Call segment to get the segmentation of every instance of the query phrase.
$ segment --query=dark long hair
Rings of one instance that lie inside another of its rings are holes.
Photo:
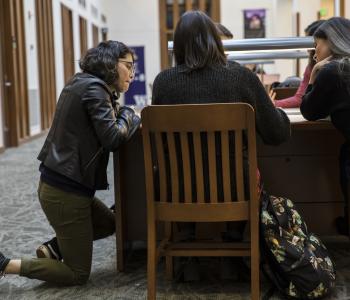
[[[127,54],[131,54],[133,57],[133,51],[121,42],[109,40],[109,41],[99,43],[97,46],[88,50],[83,58],[80,60],[79,65],[82,71],[93,75],[100,78],[104,81],[109,85],[113,85],[117,80],[119,78],[116,66],[118,62],[119,58],[124,58]]]
[[[334,58],[339,58],[350,57],[350,20],[342,17],[333,17],[328,20],[319,27],[314,34],[314,37],[324,39],[329,42],[330,50]]]
[[[326,20],[317,20],[308,25],[304,30],[307,36],[313,36],[316,31]],[[315,50],[311,50],[310,52],[309,50],[309,58],[308,63],[310,67],[313,67],[316,63],[315,59],[314,61]]]
[[[227,62],[222,43],[215,25],[213,21],[204,13],[200,11],[189,11],[182,15],[176,27],[174,37],[174,49],[175,61],[177,65],[184,65],[186,73],[199,69],[216,65],[226,65]]]
[[[333,17],[328,20],[318,28],[314,34],[314,37],[317,38],[323,39],[328,41],[331,53],[334,61],[338,62],[338,70],[340,75],[342,79],[346,82],[349,93],[350,93],[350,20],[342,17]]]

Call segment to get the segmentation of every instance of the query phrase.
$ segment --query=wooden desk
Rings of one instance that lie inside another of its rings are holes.
[[[278,146],[266,146],[258,139],[258,163],[266,191],[273,195],[285,196],[293,200],[296,204],[299,211],[303,216],[310,230],[321,235],[328,235],[335,234],[334,219],[342,213],[343,208],[341,191],[339,186],[338,155],[339,149],[344,139],[329,122],[323,121],[316,122],[304,122],[292,124],[292,136],[289,141]],[[117,227],[116,231],[117,249],[117,270],[124,271],[124,251],[129,245],[128,241],[147,240],[146,213],[146,197],[144,177],[143,154],[141,130],[139,130],[128,143],[122,146],[118,152],[114,153],[114,160],[116,215]]]

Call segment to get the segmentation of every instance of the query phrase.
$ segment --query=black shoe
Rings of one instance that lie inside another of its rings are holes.
[[[36,254],[38,258],[46,258],[55,259],[60,261],[62,260],[62,256],[60,252],[56,237],[55,237],[49,241],[46,242],[39,246],[36,251]]]
[[[335,221],[335,226],[336,224],[337,231],[339,234],[348,236],[349,234],[349,228],[348,219],[344,217],[337,217]]]
[[[115,205],[114,203],[110,208],[110,209],[114,214],[116,212]]]
[[[0,252],[0,277],[4,276],[5,272],[5,270],[7,266],[10,261],[10,259],[4,256],[2,252]]]

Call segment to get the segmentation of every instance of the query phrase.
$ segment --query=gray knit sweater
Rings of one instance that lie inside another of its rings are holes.
[[[258,133],[266,144],[279,144],[287,140],[290,136],[290,123],[288,117],[282,110],[275,108],[261,83],[255,74],[246,68],[236,63],[228,63],[228,66],[220,66],[193,71],[190,73],[183,72],[184,67],[180,65],[163,71],[156,76],[153,85],[152,104],[159,105],[183,104],[218,103],[241,102],[248,103],[254,108],[256,115],[256,127]]]

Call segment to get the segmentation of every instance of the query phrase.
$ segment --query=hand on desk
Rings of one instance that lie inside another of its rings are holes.
[[[142,109],[147,105],[142,106],[138,105],[129,105],[127,106],[134,110],[135,114],[139,117],[141,117],[141,113]]]
[[[272,102],[275,107],[276,102],[275,104],[276,92],[272,89],[270,89],[269,94],[270,99]]]

